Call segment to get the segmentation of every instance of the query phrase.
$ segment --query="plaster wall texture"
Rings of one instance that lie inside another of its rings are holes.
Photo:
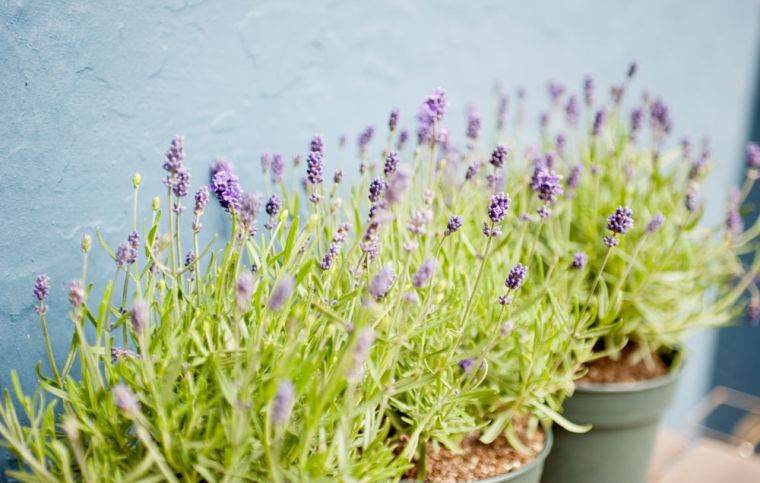
[[[56,353],[62,358],[72,330],[66,319],[66,284],[80,271],[79,244],[82,235],[99,227],[110,244],[117,245],[129,232],[131,173],[142,172],[144,198],[163,193],[160,170],[163,153],[175,132],[187,135],[187,157],[197,186],[214,156],[233,159],[246,189],[262,189],[258,158],[265,149],[290,155],[304,152],[311,133],[322,132],[328,140],[328,157],[340,133],[347,133],[352,144],[358,131],[370,123],[381,129],[391,106],[402,108],[402,124],[411,127],[416,106],[433,87],[446,87],[452,102],[449,127],[463,132],[465,105],[472,100],[491,116],[493,83],[500,79],[512,92],[518,84],[527,87],[529,120],[534,123],[548,78],[562,80],[578,90],[583,74],[593,73],[601,87],[621,78],[629,61],[637,58],[641,67],[634,90],[645,86],[668,101],[676,120],[676,135],[710,136],[718,166],[704,191],[708,199],[708,218],[719,221],[726,186],[738,177],[754,85],[760,3],[752,0],[695,2],[686,0],[625,2],[403,1],[378,2],[269,0],[257,1],[172,0],[141,2],[46,0],[7,0],[0,5],[0,203],[0,388],[10,387],[10,368],[17,368],[26,389],[33,387],[35,362],[45,358],[31,293],[34,276],[44,272],[53,279],[49,321]],[[693,353],[669,424],[681,425],[688,408],[704,393],[712,359],[713,335],[699,334],[691,340]],[[96,246],[90,279],[103,281],[113,275],[114,266]],[[222,227],[222,212],[215,208],[205,222],[209,232]],[[348,173],[356,172],[352,159],[341,160]]]

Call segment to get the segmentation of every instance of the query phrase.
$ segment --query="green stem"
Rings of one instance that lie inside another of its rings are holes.
[[[47,356],[52,369],[59,387],[59,388],[63,388],[62,381],[53,353],[46,322],[44,310],[44,305],[41,300],[38,305],[40,314],[40,319],[43,335],[45,341]]]

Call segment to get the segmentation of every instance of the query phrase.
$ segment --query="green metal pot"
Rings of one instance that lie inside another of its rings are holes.
[[[478,483],[500,483],[504,482],[517,483],[540,483],[541,477],[544,466],[545,460],[552,450],[553,442],[553,434],[552,430],[546,430],[546,435],[544,448],[531,462],[519,468],[504,475],[487,478],[488,479],[477,480]]]
[[[664,411],[672,399],[680,371],[677,364],[672,364],[670,373],[659,378],[633,383],[578,384],[575,393],[565,401],[563,415],[573,423],[592,424],[592,430],[582,434],[572,433],[555,426],[555,447],[546,462],[542,483],[645,483],[657,427]]]

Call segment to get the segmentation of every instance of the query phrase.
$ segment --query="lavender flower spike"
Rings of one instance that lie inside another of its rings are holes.
[[[271,416],[273,424],[281,425],[287,423],[290,417],[295,398],[295,390],[293,384],[288,380],[279,382],[276,394],[272,404]]]
[[[375,204],[385,192],[387,187],[386,183],[383,179],[378,177],[373,180],[370,184],[369,189],[369,200]]]
[[[365,154],[367,146],[371,140],[374,134],[374,129],[372,126],[368,126],[361,132],[358,138],[358,144],[361,155]]]
[[[195,194],[195,199],[194,214],[198,215],[202,214],[204,211],[209,199],[209,191],[206,186],[202,186]]]
[[[392,263],[389,262],[382,266],[371,282],[369,288],[371,295],[377,299],[382,299],[388,292],[395,281],[396,275]]]
[[[627,207],[618,207],[614,213],[608,217],[607,229],[616,234],[625,235],[629,229],[634,227],[633,212]]]
[[[135,333],[139,335],[143,333],[148,326],[150,317],[149,310],[149,305],[147,301],[143,299],[137,299],[133,301],[133,305],[131,315],[132,326]]]
[[[323,161],[322,154],[318,151],[313,151],[308,154],[306,161],[307,163],[307,180],[310,184],[315,185],[323,182]]]
[[[499,168],[503,166],[510,152],[508,147],[504,145],[498,144],[495,148],[492,154],[489,162],[495,167]]]
[[[510,199],[508,195],[502,192],[491,196],[491,202],[488,211],[488,215],[493,223],[498,223],[502,221],[508,211],[510,204]]]
[[[458,364],[460,368],[464,373],[469,374],[473,372],[475,365],[475,360],[471,358],[466,358],[459,361]]]
[[[602,128],[606,120],[606,111],[602,110],[598,110],[595,115],[592,130],[592,135],[595,137],[599,136]]]
[[[647,235],[651,235],[655,233],[660,230],[663,225],[665,221],[665,216],[659,213],[653,217],[650,221],[645,228],[645,232]]]
[[[429,258],[424,261],[415,274],[413,278],[413,284],[416,288],[420,288],[427,284],[427,283],[435,272],[436,262],[435,258]]]
[[[366,360],[369,356],[375,339],[375,334],[371,328],[365,328],[358,334],[356,343],[351,354],[353,363],[353,367],[348,371],[346,376],[348,381],[352,383],[356,383],[360,381],[363,374],[363,366]]]
[[[451,215],[444,233],[445,236],[449,236],[459,230],[462,225],[462,220],[461,216],[457,215]]]
[[[316,152],[320,154],[320,155],[324,155],[324,141],[321,135],[315,134],[312,138],[310,144],[310,152]]]
[[[253,294],[254,284],[253,276],[247,272],[243,272],[239,277],[236,284],[236,300],[237,306],[240,311],[245,311],[247,308]]]
[[[279,280],[275,284],[270,295],[267,305],[270,310],[276,310],[283,306],[286,301],[290,298],[293,292],[295,284],[295,279],[291,276],[287,274],[281,276]]]
[[[390,114],[389,119],[388,125],[391,132],[395,131],[397,127],[399,118],[399,109],[393,109]]]
[[[233,209],[237,210],[240,205],[240,199],[242,194],[242,190],[239,184],[239,179],[235,173],[232,165],[228,162],[224,160],[216,160],[211,167],[211,182],[210,187],[222,207],[226,212],[231,213]]]
[[[481,125],[481,117],[480,113],[476,110],[474,106],[471,106],[468,111],[467,137],[474,141],[478,139],[479,132]]]
[[[267,214],[271,217],[277,216],[281,209],[282,203],[280,199],[277,194],[272,194],[268,200],[265,206],[265,210]]]
[[[754,142],[750,142],[747,146],[746,151],[746,161],[749,168],[756,169],[760,169],[760,146]]]
[[[36,299],[41,302],[49,295],[50,283],[50,279],[46,274],[41,274],[36,278],[33,291],[33,294]]]
[[[506,287],[511,290],[515,290],[519,288],[523,283],[527,273],[527,268],[518,262],[510,271],[506,279],[505,284]]]
[[[384,168],[384,173],[386,177],[388,177],[396,172],[399,160],[398,153],[394,151],[390,151],[386,157]]]
[[[80,279],[75,279],[70,282],[69,287],[69,292],[68,296],[69,300],[73,307],[79,307],[84,304],[85,292],[85,287],[83,281]]]
[[[547,203],[552,203],[556,201],[558,195],[563,194],[563,189],[561,183],[562,176],[547,168],[537,167],[534,171],[531,181],[531,189],[538,193],[538,198]]]
[[[588,262],[588,257],[586,253],[579,251],[574,254],[572,264],[573,268],[580,269],[584,268]]]
[[[184,160],[184,137],[180,135],[176,135],[172,140],[169,148],[165,155],[166,159],[163,165],[163,169],[170,173],[175,173],[181,168]]]
[[[120,383],[112,388],[112,392],[114,403],[118,408],[128,415],[132,415],[133,416],[139,414],[140,410],[140,405],[137,397],[127,386],[122,383]]]

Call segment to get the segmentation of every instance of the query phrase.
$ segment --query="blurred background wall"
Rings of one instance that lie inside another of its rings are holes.
[[[143,200],[165,192],[160,182],[162,155],[174,133],[187,135],[186,152],[196,185],[206,180],[206,170],[213,157],[226,156],[236,164],[246,190],[261,189],[259,157],[265,149],[290,156],[303,152],[314,131],[326,135],[330,173],[339,161],[330,155],[340,134],[346,133],[352,148],[358,131],[370,123],[381,129],[391,107],[401,107],[403,126],[412,126],[415,107],[433,87],[446,87],[452,104],[447,122],[453,132],[463,133],[465,105],[472,100],[492,122],[494,82],[502,81],[512,94],[518,85],[528,89],[528,123],[537,122],[538,109],[545,101],[547,80],[556,78],[578,91],[583,74],[594,74],[602,97],[610,83],[621,79],[630,60],[638,60],[640,68],[632,91],[645,87],[669,102],[676,121],[674,139],[710,137],[717,166],[706,189],[709,222],[721,222],[725,189],[739,178],[755,86],[760,3],[753,0],[601,2],[410,1],[364,2],[338,1],[225,1],[177,0],[142,2],[42,0],[5,0],[0,6],[0,259],[0,388],[10,387],[9,370],[16,367],[27,390],[34,385],[34,363],[45,358],[31,292],[35,275],[45,272],[53,279],[49,321],[57,354],[62,358],[72,330],[66,316],[66,285],[80,271],[79,241],[98,226],[113,246],[126,237],[129,227],[131,176],[137,170],[143,174]],[[688,411],[709,387],[715,358],[715,334],[703,333],[691,337],[691,356],[676,404],[666,420],[675,427],[683,425]],[[113,265],[96,246],[90,279],[102,281],[113,275]],[[221,215],[217,209],[205,220],[209,232],[220,227]],[[357,171],[352,156],[339,160],[349,174]],[[721,358],[736,364],[736,355],[723,344]]]

